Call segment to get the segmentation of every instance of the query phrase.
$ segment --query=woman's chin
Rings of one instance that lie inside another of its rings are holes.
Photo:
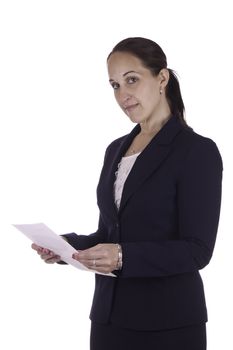
[[[131,114],[132,115],[127,114],[128,118],[132,121],[131,122],[136,123],[140,123],[144,120],[140,117],[142,116],[139,116]]]

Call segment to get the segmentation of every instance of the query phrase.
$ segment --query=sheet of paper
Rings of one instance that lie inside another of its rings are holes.
[[[37,223],[35,224],[18,224],[12,225],[16,228],[29,238],[31,241],[40,246],[48,249],[60,256],[62,260],[71,265],[79,269],[93,272],[100,273],[96,271],[90,270],[76,260],[72,258],[72,254],[76,251],[71,245],[60,236],[52,231],[50,228],[43,223]],[[103,275],[109,276],[116,277],[113,273]]]

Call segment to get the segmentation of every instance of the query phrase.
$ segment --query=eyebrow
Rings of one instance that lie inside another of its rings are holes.
[[[123,76],[124,78],[127,74],[132,73],[138,73],[136,71],[130,70],[132,71],[128,71],[123,74]],[[112,79],[109,80],[110,82],[115,80]]]
[[[123,76],[125,76],[130,73],[136,73],[138,72],[131,70],[133,71],[129,71],[123,74]]]

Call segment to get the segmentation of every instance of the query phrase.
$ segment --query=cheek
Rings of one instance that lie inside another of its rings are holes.
[[[159,102],[160,96],[159,92],[152,86],[152,87],[149,86],[148,88],[144,89],[141,93],[141,99],[145,105],[146,107],[147,105],[149,109]]]
[[[119,94],[115,91],[114,92],[114,96],[117,103],[120,104]]]

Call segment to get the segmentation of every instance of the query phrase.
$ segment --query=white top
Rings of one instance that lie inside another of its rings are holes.
[[[118,165],[118,169],[115,174],[116,175],[116,179],[114,185],[114,189],[115,203],[118,209],[119,209],[123,190],[124,185],[127,178],[140,152],[132,155],[131,156],[123,157]]]

